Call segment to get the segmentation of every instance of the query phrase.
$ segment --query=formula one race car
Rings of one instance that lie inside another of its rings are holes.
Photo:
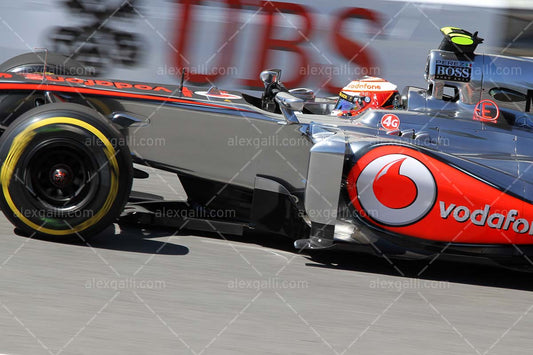
[[[473,53],[482,39],[462,29],[447,27],[439,49],[430,51],[425,72],[427,88],[406,87],[401,96],[394,85],[380,78],[366,78],[348,84],[337,98],[317,98],[310,89],[287,90],[280,82],[281,70],[266,70],[260,74],[266,88],[261,98],[238,92],[177,86],[99,79],[84,75],[84,67],[75,61],[45,52],[20,55],[0,65],[0,131],[1,185],[0,206],[7,217],[20,230],[30,235],[90,237],[120,218],[125,222],[181,227],[187,220],[187,227],[239,234],[251,229],[289,236],[298,249],[323,249],[338,245],[351,246],[400,258],[430,258],[441,253],[483,257],[508,265],[526,263],[533,254],[533,116],[530,112],[533,95],[533,60]],[[150,198],[147,194],[130,193],[133,178],[146,178],[146,173],[133,167],[134,162],[176,173],[188,196],[187,202]],[[158,146],[143,143],[155,139],[164,141]],[[230,217],[221,215],[218,211],[233,211]],[[168,211],[191,211],[190,215]]]

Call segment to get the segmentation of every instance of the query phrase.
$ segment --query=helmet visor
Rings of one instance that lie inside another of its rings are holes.
[[[345,111],[349,111],[353,110],[356,105],[355,104],[355,103],[342,98],[339,98],[334,109],[334,110]]]

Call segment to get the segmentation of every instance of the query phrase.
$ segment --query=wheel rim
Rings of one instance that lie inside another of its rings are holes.
[[[34,147],[28,155],[24,169],[24,181],[27,188],[44,208],[64,212],[82,209],[95,197],[99,183],[98,165],[88,149],[78,142],[70,139],[63,139],[52,142],[48,141]]]

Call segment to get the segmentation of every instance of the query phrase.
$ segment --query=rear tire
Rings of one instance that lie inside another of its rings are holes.
[[[36,235],[52,237],[68,237],[77,236],[83,238],[96,234],[114,222],[122,211],[131,190],[133,172],[131,155],[122,134],[97,112],[81,105],[66,103],[54,103],[32,109],[16,119],[0,137],[0,158],[3,163],[0,172],[0,207],[8,219],[17,227],[31,236]]]

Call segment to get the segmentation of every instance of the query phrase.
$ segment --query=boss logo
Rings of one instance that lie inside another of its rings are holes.
[[[455,81],[466,82],[470,81],[471,75],[471,68],[469,67],[460,66],[438,65],[437,63],[436,68],[435,79]]]
[[[424,217],[435,204],[437,190],[435,180],[428,168],[418,160],[404,154],[390,154],[378,158],[369,163],[361,172],[356,183],[359,203],[366,213],[379,223],[391,226],[405,226],[416,222]]]

